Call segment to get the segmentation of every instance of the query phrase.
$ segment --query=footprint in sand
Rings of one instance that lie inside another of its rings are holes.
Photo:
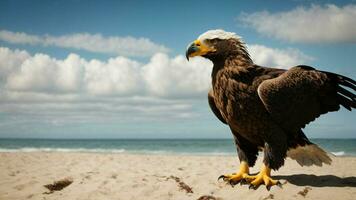
[[[19,191],[23,190],[24,189],[26,185],[24,184],[19,184],[21,185],[17,185],[13,188]]]
[[[27,186],[31,186],[31,187],[35,184],[39,182],[37,181],[30,181],[30,182],[22,184],[21,184],[14,186],[14,189],[18,190],[19,191],[20,191],[27,187]]]
[[[112,174],[111,177],[112,179],[116,179],[118,176],[118,174]]]

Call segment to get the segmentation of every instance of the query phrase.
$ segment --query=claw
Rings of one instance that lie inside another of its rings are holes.
[[[223,181],[227,181],[228,179],[228,177],[224,175],[222,175],[218,177],[218,181],[221,179],[223,179]]]
[[[269,192],[271,188],[271,185],[267,185],[266,188]]]
[[[244,179],[243,178],[240,182],[240,185],[245,185],[249,183]]]
[[[236,173],[234,173],[226,175],[222,175],[218,177],[218,181],[221,179],[232,186],[232,187],[239,183],[241,184],[245,184],[246,182],[245,177],[248,176],[249,171],[249,167],[247,162],[243,161],[242,160],[239,171]]]
[[[241,185],[246,184],[247,184],[247,180],[246,180],[242,177],[246,176],[242,174],[238,175],[234,174],[236,175],[222,175],[218,177],[218,182],[220,179],[224,179],[222,180],[227,183],[233,187],[238,184],[240,183]]]
[[[219,176],[217,180],[219,181],[221,179],[225,180],[223,179],[227,178],[223,175],[222,175],[220,176]]]
[[[241,183],[241,180],[236,181],[234,180],[229,180],[230,185],[234,186],[239,183]]]
[[[229,180],[229,184],[233,187],[235,186],[234,182],[231,180]]]
[[[260,185],[264,184],[267,190],[269,191],[273,185],[277,185],[280,187],[281,187],[281,183],[278,181],[272,179],[270,175],[270,173],[271,169],[268,167],[264,165],[263,165],[260,172],[257,174],[253,176],[247,176],[246,178],[249,182],[250,184],[249,189],[257,189]]]
[[[282,188],[282,183],[279,181],[277,181],[276,185],[281,188]]]
[[[281,189],[282,187],[282,183],[279,181],[277,181],[276,186],[280,187]],[[266,188],[269,192],[270,190],[273,185],[267,185]]]
[[[249,187],[249,189],[253,189],[255,190],[259,187],[252,185],[254,184],[250,184]]]

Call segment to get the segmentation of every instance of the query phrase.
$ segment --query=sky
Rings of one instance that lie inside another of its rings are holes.
[[[279,1],[99,1],[57,1],[33,1],[2,0],[0,4],[0,138],[232,138],[229,129],[218,120],[210,110],[207,100],[207,93],[211,85],[211,62],[202,58],[192,58],[189,63],[184,56],[187,45],[209,29],[222,29],[239,34],[246,43],[253,60],[256,64],[287,69],[298,64],[310,65],[318,69],[343,74],[356,80],[356,1],[313,1],[309,0]],[[338,112],[328,113],[309,125],[304,131],[310,138],[356,138],[356,114],[343,108]]]

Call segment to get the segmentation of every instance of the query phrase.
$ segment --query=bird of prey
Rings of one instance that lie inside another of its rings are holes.
[[[210,30],[199,36],[197,40],[191,43],[186,51],[186,57],[202,56],[213,62],[212,77],[212,88],[208,94],[208,101],[212,111],[221,122],[228,125],[234,137],[240,163],[240,167],[237,173],[222,175],[223,180],[231,184],[236,184],[240,182],[249,183],[251,188],[257,189],[263,183],[268,190],[274,185],[279,185],[279,181],[271,179],[271,169],[277,170],[282,166],[287,156],[295,160],[302,166],[330,164],[331,160],[325,151],[309,140],[305,135],[302,130],[306,125],[321,115],[330,112],[340,110],[340,105],[351,111],[356,108],[356,81],[344,76],[329,72],[317,70],[311,67],[302,65],[292,67],[288,70],[265,67],[254,64],[243,41],[234,33],[221,30]],[[249,167],[254,166],[259,150],[264,150],[263,164],[259,173],[253,176],[249,174]]]

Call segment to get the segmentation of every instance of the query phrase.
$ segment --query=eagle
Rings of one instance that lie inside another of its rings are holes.
[[[208,94],[208,101],[211,109],[217,118],[229,127],[234,137],[240,163],[239,169],[236,173],[219,176],[225,181],[233,185],[239,183],[249,184],[249,188],[255,189],[264,184],[268,190],[274,185],[280,185],[279,181],[272,179],[270,170],[278,170],[284,163],[287,156],[295,160],[302,166],[306,166],[328,164],[332,161],[326,152],[307,138],[302,129],[321,115],[329,112],[338,111],[341,105],[350,111],[356,108],[356,81],[345,76],[330,72],[318,70],[312,67],[303,65],[294,66],[287,70],[260,66],[254,63],[249,54],[245,44],[240,37],[234,33],[218,29],[205,32],[189,45],[186,51],[186,59],[197,56],[201,56],[210,60],[214,64],[211,75],[212,81],[212,88]],[[256,175],[249,174],[249,168],[255,165],[258,154],[262,149],[264,157],[261,169]]]

